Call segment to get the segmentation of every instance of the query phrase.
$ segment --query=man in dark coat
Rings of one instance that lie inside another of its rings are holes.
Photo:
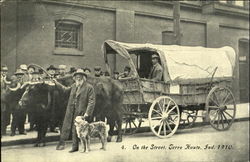
[[[2,101],[1,99],[1,135],[5,135],[6,133],[6,129],[7,127],[10,123],[10,111],[7,103],[3,102]],[[7,84],[11,84],[10,83],[8,75],[8,67],[6,66],[2,66],[1,69],[1,96],[2,98],[2,93],[5,93],[6,87],[7,89]]]
[[[155,54],[153,54],[152,57],[152,62],[153,66],[150,72],[149,79],[151,79],[157,81],[161,81],[163,76],[163,69],[159,63],[159,56]]]
[[[17,128],[18,128],[19,134],[27,135],[24,129],[25,122],[26,118],[26,112],[25,110],[21,108],[19,104],[14,104],[12,108],[11,106],[12,113],[12,117],[11,128],[11,135],[9,136],[14,136]],[[22,87],[20,86],[24,83],[22,79],[23,79],[24,74],[22,70],[18,69],[17,70],[11,80],[10,88],[13,88],[18,89]]]
[[[70,95],[68,103],[64,120],[61,133],[60,140],[60,148],[56,149],[59,150],[64,149],[64,141],[69,139],[70,133],[72,130],[72,141],[73,139],[72,149],[68,152],[73,152],[78,151],[78,147],[79,143],[77,135],[75,126],[74,125],[74,119],[78,116],[84,116],[85,120],[86,120],[91,123],[92,116],[91,118],[94,109],[95,103],[95,94],[93,86],[86,82],[87,76],[87,75],[82,69],[78,69],[73,75],[75,82],[71,87],[66,87],[61,84],[55,80],[54,80],[56,87],[60,90],[64,92],[70,91]]]

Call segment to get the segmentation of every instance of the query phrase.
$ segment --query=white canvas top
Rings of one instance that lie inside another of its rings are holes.
[[[164,81],[172,80],[173,81],[178,80],[207,78],[211,78],[212,74],[217,66],[217,70],[214,76],[215,78],[228,77],[233,77],[233,71],[235,64],[236,55],[232,47],[227,46],[220,48],[207,48],[199,46],[193,47],[188,46],[168,45],[139,44],[125,43],[109,40],[104,42],[104,49],[106,49],[105,45],[109,45],[112,49],[122,56],[128,59],[130,65],[133,64],[130,58],[129,51],[143,50],[155,51],[159,54],[164,71]],[[134,68],[136,66],[132,65],[132,69]]]

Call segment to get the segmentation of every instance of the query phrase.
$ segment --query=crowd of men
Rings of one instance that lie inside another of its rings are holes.
[[[37,81],[47,79],[54,79],[64,77],[70,75],[72,75],[78,70],[72,66],[68,72],[66,65],[60,65],[56,68],[54,65],[50,65],[45,71],[41,69],[35,68],[35,66],[28,66],[24,64],[21,64],[14,74],[10,76],[8,73],[8,66],[1,66],[1,91],[7,88],[7,86],[11,88],[19,88],[26,82],[33,81]],[[31,131],[35,129],[35,126],[32,117],[32,115],[26,112],[21,109],[9,108],[5,105],[3,107],[1,102],[1,135],[5,135],[7,126],[11,123],[11,136],[15,136],[17,128],[20,134],[26,134],[24,127],[27,116],[31,128],[27,131]],[[163,76],[163,70],[159,62],[159,56],[153,53],[152,58],[152,67],[149,75],[149,79],[155,80],[157,81],[161,81]],[[90,68],[81,68],[81,70],[88,75],[91,75],[97,77],[110,77],[108,72],[103,72],[100,66],[95,66],[93,75]],[[131,70],[130,66],[125,66],[124,71],[121,73],[114,71],[112,78],[115,79],[120,79],[130,77],[132,77]],[[56,125],[52,122],[50,126],[50,131],[55,132]],[[12,115],[12,120],[10,119]]]

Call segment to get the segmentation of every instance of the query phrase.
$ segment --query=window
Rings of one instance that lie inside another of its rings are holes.
[[[237,6],[244,7],[245,5],[245,4],[244,0],[219,0],[220,3],[228,4]]]
[[[55,22],[55,47],[58,48],[65,48],[76,49],[81,50],[81,27],[81,23],[75,22],[76,21],[63,20],[59,20]]]
[[[235,1],[235,5],[240,6],[242,6],[243,8],[244,4],[244,1],[239,0],[241,1]]]

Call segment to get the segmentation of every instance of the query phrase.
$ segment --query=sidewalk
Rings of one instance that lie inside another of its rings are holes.
[[[10,126],[8,126],[7,131],[7,135],[3,136],[1,139],[1,146],[7,146],[23,144],[29,144],[34,143],[35,139],[36,139],[37,133],[36,131],[28,132],[27,131],[27,135],[18,135],[18,133],[14,136],[9,136],[10,134]],[[245,103],[243,104],[238,104],[237,106],[236,117],[235,122],[249,120],[249,103]],[[58,141],[59,139],[59,134],[61,133],[56,133],[48,132],[46,135],[46,140],[47,142]],[[144,122],[143,122],[141,126],[143,131],[150,131],[150,129],[148,127],[148,122],[146,121]],[[203,124],[201,118],[196,119],[197,125],[202,124]],[[30,129],[29,128],[28,124],[26,124],[25,127],[26,130]]]

